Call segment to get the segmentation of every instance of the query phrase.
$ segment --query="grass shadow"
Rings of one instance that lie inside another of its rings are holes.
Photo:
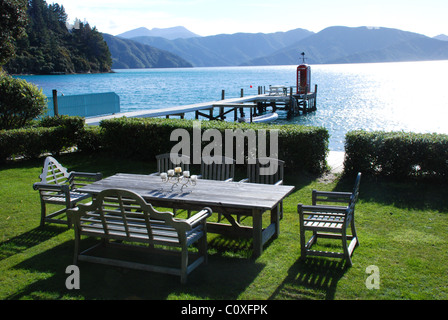
[[[344,261],[331,259],[326,259],[311,257],[303,261],[299,259],[291,266],[286,277],[281,284],[268,299],[295,300],[334,300],[338,282],[344,275],[348,269]]]
[[[50,239],[58,235],[67,231],[67,227],[63,227],[59,226],[49,225],[44,228],[38,227],[20,235],[6,241],[0,243],[0,261],[9,257],[13,255],[18,254],[32,247]]]
[[[437,181],[412,179],[400,180],[384,177],[376,177],[364,175],[361,181],[359,198],[365,202],[374,202],[386,205],[392,205],[398,208],[404,209],[425,210],[434,210],[440,212],[448,212],[448,199],[442,191],[447,188],[446,182]],[[356,177],[354,176],[343,176],[338,182],[334,191],[352,191]]]
[[[249,259],[227,257],[217,254],[209,254],[209,261],[207,265],[201,265],[188,276],[188,281],[186,285],[180,284],[180,277],[158,273],[141,271],[85,262],[79,262],[80,278],[80,289],[67,289],[65,285],[66,278],[70,275],[65,273],[66,267],[72,264],[74,241],[66,241],[58,246],[34,256],[14,266],[15,269],[28,274],[37,273],[35,280],[7,298],[8,300],[29,299],[49,299],[53,300],[66,299],[109,300],[167,300],[172,296],[183,299],[208,299],[215,300],[224,299],[235,300],[249,286],[263,269],[264,265]],[[91,239],[86,239],[82,241],[91,241]]]
[[[208,251],[216,255],[227,256],[233,256],[245,258],[250,258],[252,255],[253,249],[252,245],[254,240],[247,238],[242,238],[236,237],[226,236],[215,234],[216,235],[210,234],[208,237]]]

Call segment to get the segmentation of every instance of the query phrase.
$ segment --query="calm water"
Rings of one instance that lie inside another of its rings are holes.
[[[431,62],[329,65],[312,65],[312,85],[318,84],[317,111],[305,116],[300,116],[291,121],[279,120],[280,123],[294,123],[327,127],[330,133],[330,149],[343,151],[344,147],[344,137],[347,131],[358,129],[372,130],[428,132],[448,133],[448,88],[446,78],[448,71],[448,61]],[[190,104],[221,99],[221,91],[226,90],[226,98],[239,97],[241,88],[248,95],[257,94],[257,86],[281,85],[294,86],[296,66],[270,66],[268,67],[241,67],[174,69],[145,69],[117,70],[112,74],[66,75],[42,76],[22,76],[27,80],[41,87],[46,95],[51,96],[53,88],[66,95],[107,92],[114,91],[120,96],[121,108],[122,112],[144,109],[151,109]]]

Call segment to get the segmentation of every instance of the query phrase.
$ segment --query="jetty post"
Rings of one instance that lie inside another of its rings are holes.
[[[58,109],[58,105],[57,90],[55,89],[52,90],[53,99],[54,115],[54,116],[58,116],[59,114]]]

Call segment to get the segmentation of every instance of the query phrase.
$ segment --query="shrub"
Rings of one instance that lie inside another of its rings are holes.
[[[440,134],[425,134],[401,132],[376,132],[352,131],[346,134],[346,143],[345,145],[346,157],[344,165],[346,172],[362,171],[364,173],[398,178],[402,178],[411,176],[416,177],[431,177],[448,178],[448,135]]]
[[[102,121],[100,125],[103,129],[104,148],[116,156],[125,156],[153,160],[157,154],[168,153],[178,141],[170,141],[170,135],[176,129],[186,129],[190,134],[192,145],[193,120],[166,119],[156,118],[120,118]],[[286,162],[286,166],[297,169],[301,169],[315,173],[320,173],[326,169],[326,154],[328,150],[328,141],[329,135],[327,129],[320,127],[311,127],[295,125],[278,125],[238,123],[218,121],[201,121],[201,128],[202,132],[208,129],[216,129],[220,131],[225,146],[225,129],[235,130],[239,129],[243,130],[252,129],[256,131],[265,129],[268,135],[269,129],[279,129],[279,135],[278,148],[279,152],[278,157]],[[201,147],[207,146],[210,142],[206,141],[201,143]],[[247,154],[247,139],[245,139],[245,151]],[[269,148],[269,135],[266,140]],[[224,147],[221,153],[225,154]]]
[[[84,118],[82,117],[75,116],[57,115],[59,116],[45,117],[38,121],[37,125],[41,127],[51,128],[55,128],[53,135],[48,141],[49,145],[49,151],[54,154],[58,154],[64,149],[72,147],[76,145],[78,140],[78,136],[84,128]]]
[[[84,125],[84,119],[80,117],[56,116],[58,117],[50,117],[39,120],[33,122],[33,126],[25,128],[6,130],[0,130],[0,161],[4,161],[9,157],[18,157],[22,156],[26,158],[35,158],[44,153],[50,152],[54,155],[58,155],[63,150],[76,146],[78,140],[83,131]]]
[[[88,126],[81,130],[78,135],[77,142],[78,150],[82,152],[89,153],[97,152],[102,148],[103,144],[102,135],[102,129],[98,126]]]
[[[50,145],[52,149],[52,138],[57,134],[55,128],[21,128],[23,129],[1,130],[0,133],[0,152],[2,162],[9,157],[18,157],[22,156],[26,158],[36,158],[41,154],[50,151]]]
[[[23,127],[29,122],[43,114],[46,108],[46,98],[41,89],[39,89],[34,85],[29,83],[24,80],[12,78],[4,73],[0,73],[0,129],[15,129]]]

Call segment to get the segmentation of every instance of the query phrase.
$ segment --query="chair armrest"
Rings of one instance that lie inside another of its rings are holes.
[[[244,183],[249,181],[249,178],[246,178],[239,181],[240,182]]]
[[[48,184],[43,182],[33,183],[33,189],[36,190],[54,191],[65,192],[63,193],[69,194],[70,192],[69,186],[67,185]]]
[[[341,198],[345,199],[345,198],[349,199],[352,194],[351,192],[343,192],[327,191],[323,191],[313,190],[313,193],[319,196],[325,196],[335,198]]]
[[[333,206],[315,205],[308,205],[298,204],[298,211],[299,215],[316,213],[327,214],[339,214],[344,215],[349,211],[349,207],[337,207]]]
[[[86,178],[90,178],[93,180],[97,181],[102,179],[103,174],[98,172],[98,173],[80,172],[76,172],[74,171],[70,173],[69,179],[73,177],[74,178],[79,177]]]
[[[283,180],[280,180],[273,185],[283,185]]]
[[[188,222],[187,223],[193,227],[198,224],[212,215],[212,210],[209,208],[207,207],[205,208],[188,219],[184,221]]]
[[[80,210],[80,209],[87,208],[92,207],[93,210],[93,201],[88,201],[90,202],[82,203],[77,203],[76,207],[71,208],[67,209],[67,217],[68,217],[74,220],[71,221],[79,221],[83,214],[82,213]]]

